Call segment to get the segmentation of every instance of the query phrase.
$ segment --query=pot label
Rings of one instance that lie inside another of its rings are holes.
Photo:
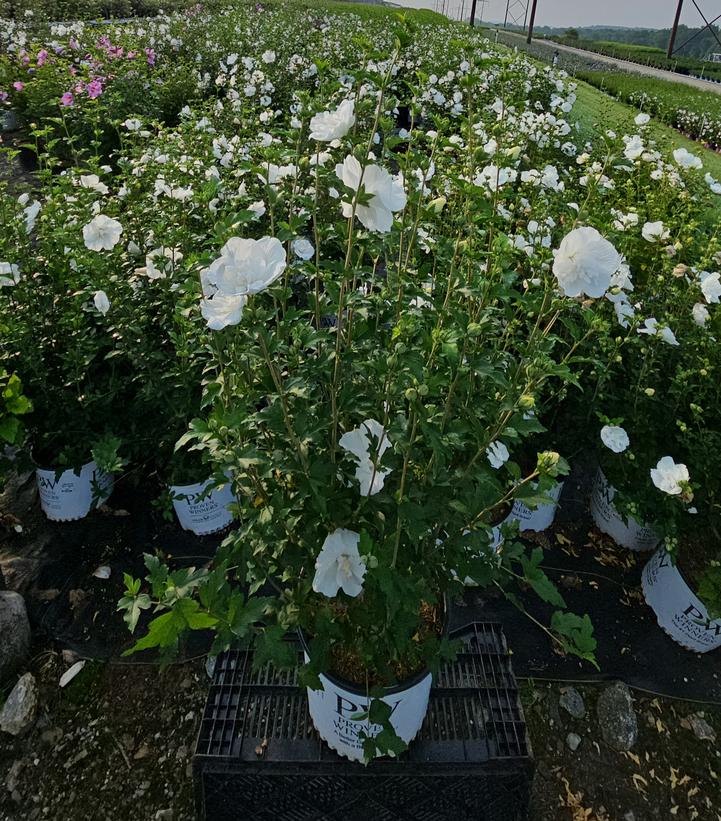
[[[221,488],[215,488],[208,493],[204,492],[213,481],[209,479],[202,483],[183,486],[170,486],[170,491],[173,498],[173,505],[178,519],[183,529],[188,530],[198,535],[205,535],[221,530],[226,527],[232,522],[234,517],[228,508],[235,500],[230,481]]]
[[[550,504],[540,505],[533,511],[519,500],[515,500],[509,519],[518,520],[520,532],[529,531],[542,532],[552,525],[556,514],[557,504]],[[557,482],[547,494],[557,503],[560,497],[563,487],[563,482]]]
[[[48,519],[56,521],[67,521],[83,518],[95,507],[103,503],[110,496],[113,486],[113,475],[100,470],[94,461],[86,464],[82,467],[79,476],[70,469],[66,470],[58,477],[56,471],[37,468],[36,473],[37,484],[40,497],[41,507]]]
[[[705,653],[721,646],[721,620],[711,621],[704,605],[691,590],[666,551],[662,546],[654,555],[645,566],[642,577],[642,586],[647,603],[654,610],[659,624],[670,637],[686,648],[698,653]]]
[[[635,518],[629,517],[627,522],[618,514],[613,502],[617,490],[609,484],[600,467],[593,486],[590,504],[591,512],[595,523],[600,530],[613,538],[619,545],[638,552],[649,551],[657,547],[661,538],[653,527],[639,523]]]
[[[370,723],[368,719],[358,719],[360,715],[368,710],[370,699],[335,684],[321,674],[322,690],[308,690],[309,711],[319,735],[339,754],[355,761],[363,761],[363,733],[369,736],[376,736],[381,730],[380,725]],[[432,679],[429,672],[423,679],[408,688],[384,697],[382,701],[392,707],[391,722],[396,732],[404,741],[409,742],[416,736],[422,725],[427,709]]]

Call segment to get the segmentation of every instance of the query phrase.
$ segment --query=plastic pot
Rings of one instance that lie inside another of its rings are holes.
[[[113,475],[101,470],[93,460],[82,466],[79,473],[67,468],[58,474],[58,469],[36,468],[37,485],[40,497],[41,507],[48,519],[55,521],[68,521],[82,519],[93,509],[106,501],[112,493],[114,481]]]
[[[540,505],[533,511],[520,500],[515,501],[508,520],[514,520],[518,521],[520,532],[529,531],[541,532],[552,526],[555,517],[559,501],[565,482],[557,482],[546,494],[552,498],[554,503]]]
[[[319,676],[322,686],[320,690],[307,689],[309,712],[315,727],[322,739],[341,756],[360,763],[364,760],[362,732],[370,736],[378,735],[382,728],[366,719],[360,720],[354,717],[368,711],[371,700],[366,690],[332,674],[326,673]],[[432,672],[424,670],[394,687],[385,688],[380,699],[392,709],[390,721],[398,736],[407,743],[411,742],[420,731],[427,711],[432,681]],[[302,633],[300,637],[306,664],[309,660],[309,650]]]
[[[206,494],[206,489],[214,481],[210,478],[203,482],[194,484],[177,486],[169,486],[175,512],[181,527],[198,535],[208,535],[224,529],[233,522],[234,516],[228,508],[235,500],[230,481],[220,488],[214,488]]]
[[[721,646],[721,620],[710,621],[707,609],[690,587],[664,547],[660,547],[643,569],[642,586],[646,601],[655,613],[659,626],[676,642],[687,649],[697,653],[707,653]]]
[[[656,549],[662,537],[651,525],[639,523],[635,518],[629,516],[627,521],[620,515],[613,504],[613,500],[617,492],[615,488],[609,484],[601,468],[599,468],[592,489],[590,504],[591,513],[595,523],[600,530],[613,538],[616,543],[631,550],[638,552],[644,552]]]

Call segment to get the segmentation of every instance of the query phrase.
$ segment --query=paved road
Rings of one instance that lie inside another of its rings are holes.
[[[560,52],[564,52],[600,63],[604,63],[618,67],[626,71],[690,86],[703,90],[721,94],[721,84],[647,66],[628,61],[620,60],[593,52],[539,39],[533,39],[533,45],[547,49],[551,52],[557,48]],[[521,42],[525,42],[525,36],[506,31],[502,33],[509,38],[508,42],[512,40],[519,41],[519,49],[521,46]]]

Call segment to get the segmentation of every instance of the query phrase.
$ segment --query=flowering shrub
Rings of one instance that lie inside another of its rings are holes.
[[[676,128],[684,134],[714,150],[721,148],[721,101],[714,92],[695,89],[672,82],[620,72],[601,72],[582,69],[577,73],[579,78],[636,107],[651,114],[658,119]]]
[[[504,521],[514,500],[541,505],[580,447],[597,447],[622,509],[660,526],[671,550],[694,528],[712,529],[718,513],[716,481],[704,479],[720,449],[707,447],[717,425],[718,242],[710,211],[716,183],[688,150],[665,155],[651,141],[643,114],[633,135],[607,134],[595,144],[579,145],[572,121],[576,87],[565,74],[539,69],[464,28],[388,27],[387,19],[286,8],[199,14],[183,28],[179,19],[126,27],[136,49],[154,48],[159,65],[170,53],[193,67],[194,95],[172,123],[130,109],[117,127],[119,148],[104,165],[91,108],[76,109],[92,136],[76,145],[77,167],[44,178],[38,198],[0,199],[8,230],[0,238],[8,332],[0,340],[6,370],[17,371],[36,407],[29,421],[35,442],[57,453],[111,434],[122,439],[125,456],[141,463],[154,443],[168,460],[174,445],[203,455],[221,482],[232,481],[241,521],[208,568],[172,572],[149,555],[147,584],[130,578],[121,607],[132,630],[147,609],[156,616],[135,646],[173,649],[184,629],[214,628],[216,652],[239,638],[255,640],[257,662],[293,663],[284,634],[301,627],[311,650],[302,680],[316,686],[321,671],[342,671],[374,693],[453,652],[443,635],[427,628],[466,583],[503,589],[522,608],[521,591],[531,588],[552,607],[548,630],[561,649],[591,660],[595,644],[588,618],[571,614],[541,569],[542,551],[518,541],[515,524]]]
[[[195,92],[196,84],[192,71],[180,61],[160,60],[154,47],[134,45],[138,37],[120,27],[113,27],[107,32],[78,23],[73,26],[57,25],[51,31],[70,35],[66,43],[29,41],[24,31],[16,32],[5,45],[7,54],[0,53],[0,103],[11,107],[31,129],[40,147],[63,159],[76,159],[90,150],[107,156],[119,142],[117,124],[131,114],[171,121]]]

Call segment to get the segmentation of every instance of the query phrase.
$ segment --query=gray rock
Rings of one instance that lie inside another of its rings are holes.
[[[155,817],[155,821],[173,821],[173,809],[162,809],[157,811]]]
[[[598,720],[603,740],[616,751],[630,751],[638,739],[638,725],[629,688],[623,682],[617,682],[604,689],[598,700],[597,707]]]
[[[582,739],[578,734],[574,733],[569,733],[566,739],[566,743],[570,750],[574,752],[577,750],[581,743]]]
[[[9,792],[12,793],[16,791],[19,784],[20,775],[24,767],[24,762],[19,759],[14,761],[10,768],[6,777],[6,787]]]
[[[0,730],[15,736],[22,735],[31,727],[34,721],[38,704],[38,689],[34,676],[30,673],[26,673],[20,678],[11,692],[0,713]]]
[[[688,715],[688,720],[692,730],[696,737],[700,740],[710,740],[713,744],[716,740],[716,734],[714,730],[705,719],[703,713]]]
[[[9,558],[0,560],[0,571],[3,575],[5,583],[8,589],[23,593],[29,589],[37,574],[40,564],[39,559],[14,556]]]
[[[29,622],[23,598],[17,592],[7,591],[0,591],[0,635],[2,639],[0,643],[0,682],[4,681],[16,671],[26,658],[29,652],[31,635]]]
[[[636,821],[634,812],[633,811],[629,811],[625,813],[624,817],[624,821]]]
[[[579,720],[585,718],[586,710],[583,698],[577,690],[572,687],[567,687],[561,694],[559,698],[559,703],[560,707],[567,711],[572,717]]]

